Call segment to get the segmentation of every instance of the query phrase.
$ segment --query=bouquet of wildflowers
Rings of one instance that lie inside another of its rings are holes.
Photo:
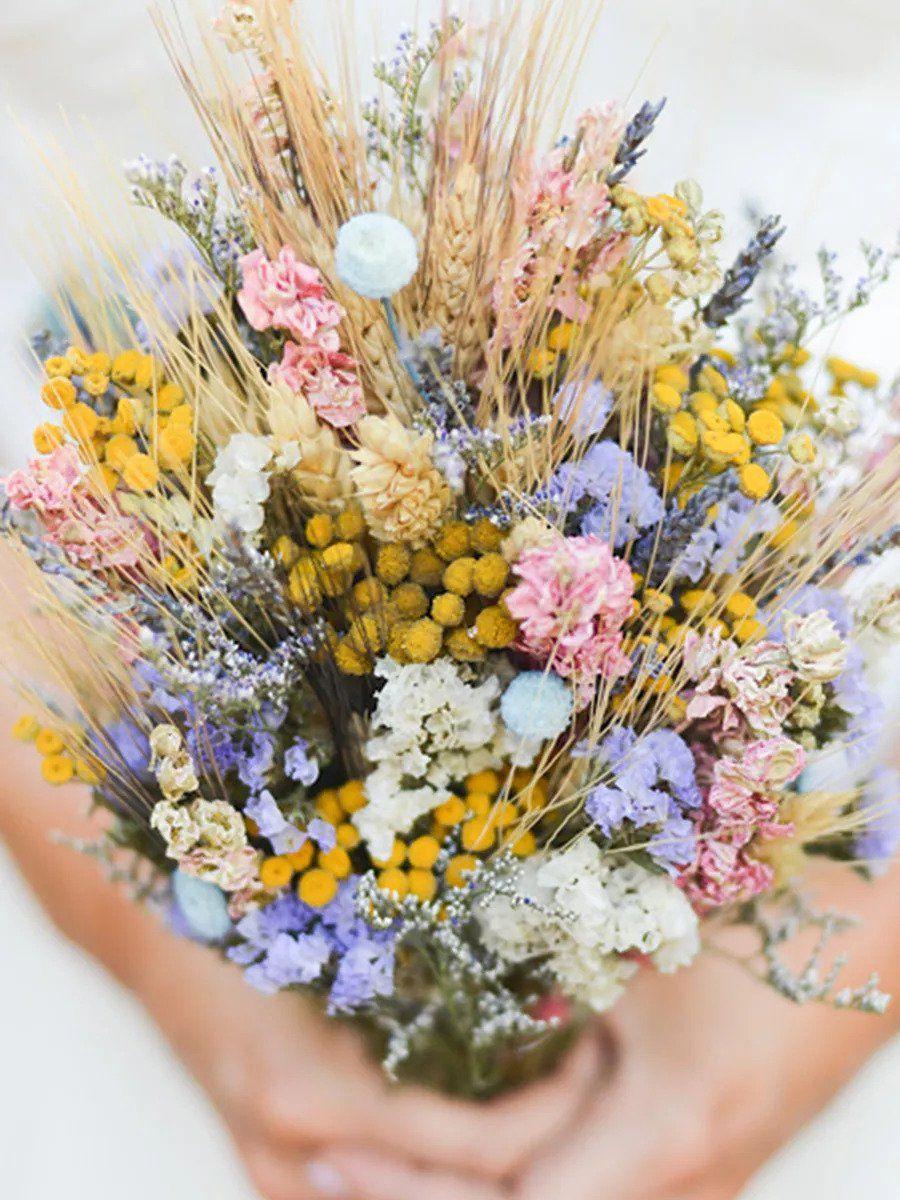
[[[34,654],[50,665],[14,732],[33,741],[47,782],[84,781],[111,820],[99,854],[186,934],[219,950],[261,991],[299,990],[366,1032],[390,1073],[481,1097],[552,1063],[580,1021],[613,1005],[638,970],[681,970],[729,923],[755,931],[759,975],[790,998],[877,1011],[886,1003],[875,981],[846,987],[822,959],[824,939],[843,919],[813,910],[798,888],[814,856],[872,871],[891,854],[900,829],[893,783],[874,763],[880,704],[866,680],[859,641],[898,634],[897,589],[852,587],[854,575],[896,547],[898,409],[872,373],[835,358],[819,361],[807,347],[885,279],[893,256],[864,246],[865,275],[845,289],[830,255],[821,256],[822,298],[804,292],[776,257],[780,221],[763,219],[734,264],[721,262],[722,219],[691,180],[657,196],[640,192],[637,167],[663,108],[647,102],[632,116],[607,103],[564,125],[546,82],[563,74],[589,16],[551,1],[529,23],[511,14],[485,29],[448,15],[421,36],[403,32],[393,58],[376,64],[379,95],[361,105],[318,71],[288,0],[229,0],[208,37],[209,85],[181,71],[222,160],[219,172],[141,158],[126,168],[136,205],[174,226],[167,249],[130,266],[93,230],[106,269],[98,295],[66,309],[67,334],[43,337],[45,422],[35,432],[36,458],[5,480],[4,528],[27,573]],[[791,973],[779,949],[804,922],[821,929],[819,949],[800,973]]]

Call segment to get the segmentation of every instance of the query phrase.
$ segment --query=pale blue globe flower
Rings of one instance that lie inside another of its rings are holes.
[[[418,252],[414,236],[405,224],[385,213],[375,212],[355,216],[343,225],[338,233],[335,255],[336,270],[341,280],[356,293],[368,298],[384,300],[394,295],[410,282],[418,267]]]
[[[220,941],[231,931],[232,923],[228,912],[226,896],[216,885],[176,869],[171,878],[172,892],[181,914],[192,935],[200,940],[209,942]]]
[[[501,715],[508,729],[517,736],[526,741],[539,741],[556,738],[566,730],[572,717],[573,701],[570,687],[554,672],[528,671],[517,675],[509,685],[501,698]]]

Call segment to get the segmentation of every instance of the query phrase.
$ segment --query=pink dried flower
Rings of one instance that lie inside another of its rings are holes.
[[[752,858],[745,849],[730,842],[709,837],[699,841],[695,862],[679,881],[695,908],[701,911],[712,908],[748,900],[771,889],[774,881],[774,873],[771,867]]]
[[[687,707],[688,720],[703,720],[711,717],[724,735],[740,734],[745,729],[758,736],[774,736],[779,733],[790,706],[789,689],[796,676],[790,667],[784,647],[772,641],[762,641],[746,647],[739,647],[729,639],[722,639],[717,632],[700,635],[692,632],[685,639],[684,663],[687,676],[697,684]]]
[[[299,261],[291,248],[284,246],[274,261],[268,260],[260,248],[240,258],[243,284],[236,297],[252,328],[262,331],[274,328],[287,330],[299,341],[306,343],[317,341],[326,333],[338,326],[344,314],[342,307],[328,297],[322,276],[317,269]]]
[[[582,537],[560,538],[551,545],[526,550],[512,568],[522,581],[506,598],[507,609],[520,624],[518,647],[542,666],[549,664],[560,676],[576,678],[583,705],[589,702],[599,676],[611,680],[628,672],[631,661],[622,652],[622,626],[630,613],[634,582],[626,562],[614,556],[606,542],[596,535]]]
[[[289,341],[285,346],[282,361],[269,367],[270,382],[282,382],[294,393],[303,394],[321,419],[335,428],[343,428],[354,423],[366,413],[366,406],[354,359],[340,351],[336,333],[329,331],[316,343],[304,346]]]

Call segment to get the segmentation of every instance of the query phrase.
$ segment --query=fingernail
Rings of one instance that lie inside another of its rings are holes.
[[[311,1185],[324,1196],[337,1198],[336,1199],[348,1196],[346,1186],[339,1172],[329,1164],[322,1162],[311,1162],[307,1168],[308,1179]]]

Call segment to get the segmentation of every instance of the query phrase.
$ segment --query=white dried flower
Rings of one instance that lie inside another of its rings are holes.
[[[214,514],[217,524],[223,528],[233,527],[248,535],[261,530],[264,518],[264,504],[270,495],[269,469],[273,456],[273,450],[267,438],[249,433],[240,433],[232,436],[228,443],[217,451],[215,464],[206,481],[212,490]]]
[[[156,771],[156,777],[164,797],[168,800],[177,800],[199,788],[199,781],[189,754],[182,753],[162,760]]]
[[[344,224],[338,233],[335,255],[335,265],[339,278],[358,295],[374,299],[385,299],[391,297],[409,283],[418,268],[418,252],[414,235],[405,224],[385,213],[374,212],[356,216]]]
[[[175,756],[183,748],[183,739],[180,731],[176,726],[169,724],[162,724],[155,727],[150,734],[149,742],[152,753],[155,757],[163,758]]]
[[[213,23],[214,30],[221,36],[231,53],[250,52],[259,52],[263,46],[262,5],[266,0],[228,0]]]
[[[785,642],[792,663],[801,679],[812,682],[828,682],[839,676],[846,666],[848,648],[834,623],[825,610],[821,609],[805,616],[788,616],[784,623]]]

